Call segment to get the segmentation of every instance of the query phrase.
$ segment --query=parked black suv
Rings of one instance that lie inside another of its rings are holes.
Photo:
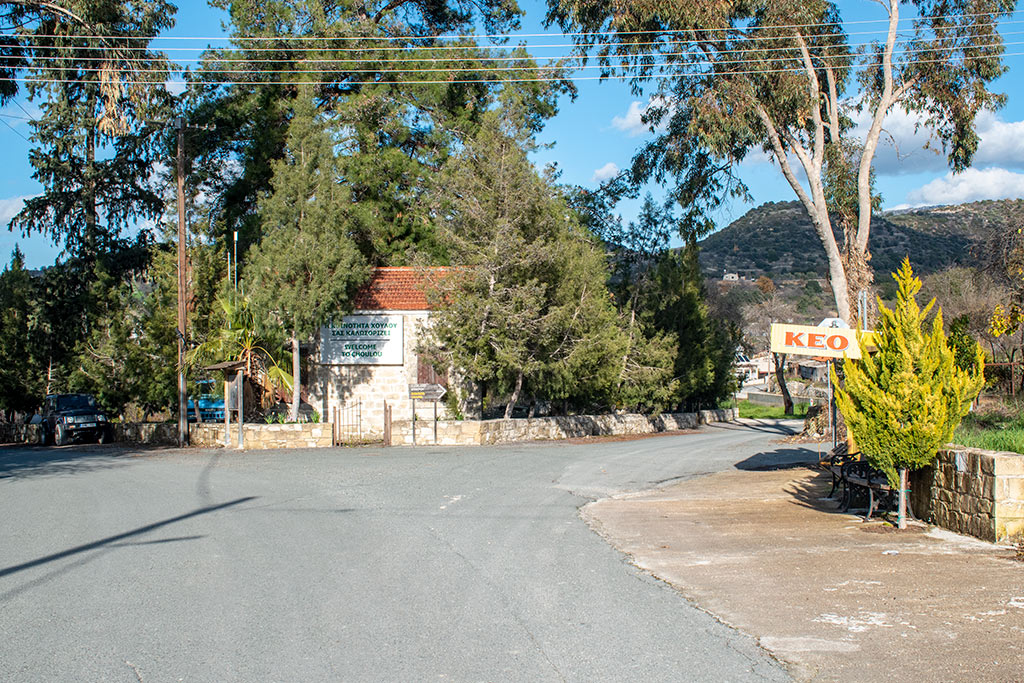
[[[64,445],[75,440],[94,439],[101,443],[107,443],[113,440],[113,426],[107,421],[107,416],[94,397],[88,394],[53,394],[46,397],[42,414],[43,428],[42,440],[44,444]]]

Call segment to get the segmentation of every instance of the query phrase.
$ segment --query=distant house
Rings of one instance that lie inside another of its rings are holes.
[[[732,282],[739,282],[739,277],[737,273],[725,273],[723,277],[723,281]]]

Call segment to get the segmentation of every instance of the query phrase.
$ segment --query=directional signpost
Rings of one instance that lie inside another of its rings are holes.
[[[446,388],[438,384],[409,384],[409,395],[412,402],[412,429],[413,445],[416,445],[416,400],[425,400],[433,402],[433,421],[434,443],[437,444],[437,402],[443,398],[446,394]]]

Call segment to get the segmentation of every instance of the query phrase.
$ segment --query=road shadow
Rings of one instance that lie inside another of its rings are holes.
[[[92,444],[52,447],[28,446],[22,445],[0,447],[0,480],[14,478],[23,478],[33,476],[66,475],[98,470],[127,466],[133,456],[165,449],[161,447],[144,447],[122,444],[98,445]]]
[[[769,471],[787,469],[807,468],[816,467],[818,460],[818,452],[807,448],[793,447],[776,449],[757,453],[735,464],[736,469],[747,471]]]
[[[800,432],[798,426],[803,423],[791,420],[752,419],[744,418],[735,421],[710,423],[705,426],[712,429],[755,431],[776,434],[783,436],[792,436]]]
[[[0,578],[57,561],[73,557],[92,550],[129,545],[142,545],[142,542],[120,543],[181,521],[239,505],[256,499],[256,496],[247,496],[223,503],[202,507],[183,514],[139,527],[125,532],[73,547],[25,562],[0,569]],[[198,539],[202,536],[187,536],[170,539],[159,539],[150,543],[173,542]]]

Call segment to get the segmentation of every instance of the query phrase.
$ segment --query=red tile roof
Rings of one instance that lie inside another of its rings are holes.
[[[394,310],[413,311],[426,311],[431,309],[425,293],[430,279],[449,270],[445,268],[379,267],[374,269],[369,280],[357,293],[354,300],[353,310],[360,311]]]

